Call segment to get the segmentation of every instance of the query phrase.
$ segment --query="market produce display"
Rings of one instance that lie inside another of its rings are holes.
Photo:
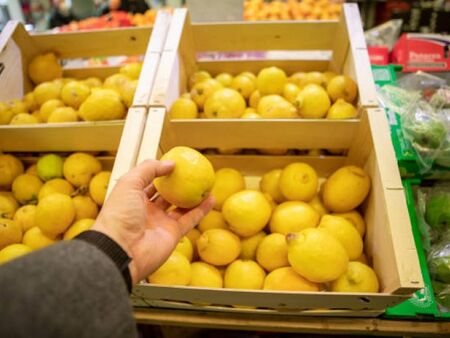
[[[325,180],[320,179],[315,169],[306,163],[296,162],[264,174],[259,181],[259,188],[253,188],[239,171],[232,168],[224,168],[214,171],[213,166],[203,154],[189,147],[175,147],[162,156],[161,160],[170,160],[176,163],[174,171],[170,174],[157,179],[154,184],[158,192],[176,208],[194,207],[210,194],[216,199],[214,209],[193,229],[181,240],[175,250],[165,263],[147,279],[153,284],[241,289],[289,290],[294,291],[379,292],[379,282],[364,253],[365,222],[358,208],[363,203],[370,191],[371,178],[358,166],[344,166],[335,171]]]
[[[0,265],[22,255],[47,246],[61,240],[68,240],[91,227],[104,201],[111,173],[103,168],[101,162],[93,155],[77,152],[64,157],[57,154],[48,154],[40,156],[36,163],[27,166],[18,158],[9,154],[0,154]]]
[[[123,119],[127,110],[132,104],[142,66],[139,61],[122,66],[117,74],[112,75],[103,80],[96,77],[91,77],[84,79],[65,78],[60,64],[54,53],[47,53],[35,57],[28,65],[28,75],[36,86],[21,99],[15,99],[0,103],[0,124],[21,125],[27,124],[73,122],[82,121],[97,121]]]
[[[263,69],[257,75],[247,71],[234,75],[227,73],[220,73],[214,77],[206,71],[201,70],[193,74],[190,79],[190,92],[185,93],[172,104],[170,110],[170,118],[175,119],[212,118],[243,118],[247,119],[268,118],[316,118],[339,119],[355,118],[359,115],[355,106],[358,92],[357,84],[349,77],[328,71],[324,72],[295,72],[288,77],[285,71],[277,67],[268,67]]]

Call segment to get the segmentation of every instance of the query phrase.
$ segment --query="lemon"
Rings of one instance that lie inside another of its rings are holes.
[[[60,97],[61,88],[57,83],[53,82],[44,82],[35,87],[34,91],[33,92],[36,103],[40,106],[41,106],[47,101],[53,99],[59,99]]]
[[[249,71],[246,71],[239,73],[238,76],[246,76],[252,80],[256,85],[257,81],[257,76],[253,73]]]
[[[282,193],[279,187],[279,179],[281,175],[282,169],[275,169],[268,172],[263,175],[259,185],[261,191],[268,194],[272,197],[275,202],[280,203],[284,202],[286,199]]]
[[[34,164],[30,166],[26,169],[25,173],[30,174],[37,176],[38,176],[37,170],[37,166],[38,165]]]
[[[340,242],[327,231],[319,228],[308,228],[299,233],[292,233],[287,235],[286,238],[288,245],[288,259],[290,264],[295,271],[303,277],[313,282],[320,283],[332,281],[338,278],[346,271],[349,259],[346,251]]]
[[[193,88],[195,85],[208,79],[211,79],[211,75],[206,71],[202,70],[199,70],[190,76],[189,81],[189,88]]]
[[[62,77],[62,68],[57,59],[54,53],[46,53],[44,54],[40,54],[36,56],[32,59],[28,65],[28,74],[33,82],[36,84],[39,84],[46,81],[50,81]]]
[[[255,260],[256,258],[256,252],[258,247],[262,240],[266,237],[266,233],[262,231],[252,236],[241,239],[241,252],[239,258],[245,260]]]
[[[341,217],[340,216],[324,215],[321,219],[318,227],[327,231],[337,239],[339,240],[346,250],[350,260],[354,260],[358,258],[363,251],[363,244],[362,239],[360,235],[352,223]]]
[[[29,109],[27,105],[22,101],[18,99],[15,99],[7,101],[7,105],[8,105],[10,110],[12,111],[13,115],[16,115],[22,113],[29,113]]]
[[[370,190],[370,178],[364,171],[364,170],[356,166],[345,166],[337,170],[329,177],[324,186],[322,195],[324,204],[327,209],[334,212],[344,213],[352,210],[358,207],[366,198]]]
[[[300,88],[304,87],[307,83],[306,82],[307,73],[305,72],[296,72],[289,77],[287,81],[296,85]]]
[[[257,113],[261,115],[262,118],[294,118],[298,117],[297,114],[296,108],[284,98],[278,95],[268,95],[262,97],[259,101],[257,107]]]
[[[64,178],[76,187],[87,187],[92,177],[101,171],[102,167],[100,162],[93,156],[89,154],[85,153],[78,152],[72,154],[66,158],[63,167]]]
[[[252,92],[249,98],[249,107],[256,109],[259,101],[261,97],[260,91],[256,90]]]
[[[34,111],[39,109],[39,107],[36,101],[35,100],[33,92],[30,92],[26,94],[23,99],[23,103],[27,106],[27,110],[30,111]]]
[[[369,265],[369,262],[367,257],[364,252],[358,257],[352,261],[356,261],[364,264]]]
[[[7,246],[11,244],[20,243],[22,239],[22,231],[21,226],[14,221],[10,219],[0,218],[0,250]]]
[[[375,272],[368,266],[362,263],[358,262],[349,262],[346,272],[342,275],[336,280],[331,283],[331,291],[338,292],[345,292],[368,293],[375,293],[379,291],[379,284],[377,276]]]
[[[22,243],[35,250],[43,248],[52,244],[56,242],[55,240],[43,234],[39,227],[35,226],[27,231],[24,235],[23,238]]]
[[[321,118],[325,117],[331,105],[330,100],[326,91],[321,86],[314,84],[309,84],[302,89],[295,99],[294,106],[298,109],[298,113],[301,117],[306,118]]]
[[[222,288],[223,286],[223,279],[221,274],[219,270],[215,267],[209,264],[202,262],[195,262],[191,264],[191,278],[189,286],[199,287],[203,287]]]
[[[270,222],[270,228],[271,232],[282,234],[287,234],[291,232],[299,232],[304,229],[316,227],[319,222],[320,214],[312,207],[307,203],[299,201],[288,201],[278,205],[274,210]]]
[[[350,103],[353,103],[357,95],[357,87],[354,81],[350,77],[343,75],[339,75],[332,78],[329,82],[327,86],[327,91],[332,101],[336,101],[337,99],[341,98]]]
[[[261,94],[261,95],[282,94],[284,86],[287,81],[287,77],[284,71],[276,67],[270,67],[262,69],[258,74],[257,79],[257,88]]]
[[[314,169],[308,164],[300,162],[296,162],[288,165],[283,169],[279,179],[279,187],[283,195],[289,200],[294,200],[307,202],[311,201],[316,194],[318,186],[318,176]]]
[[[89,86],[80,81],[73,81],[64,85],[61,92],[61,98],[65,105],[69,106],[77,110],[81,104],[85,101],[90,94],[91,90]]]
[[[321,217],[326,214],[328,214],[328,211],[324,206],[319,195],[315,195],[313,199],[309,202],[309,204],[319,215]]]
[[[56,193],[48,196],[39,201],[36,211],[35,218],[35,225],[39,227],[47,236],[55,237],[65,232],[75,218],[75,209],[72,200],[69,196],[60,193]]]
[[[211,210],[200,222],[198,225],[198,229],[202,232],[204,232],[211,229],[228,229],[227,224],[221,212],[215,210]]]
[[[364,236],[366,229],[365,221],[359,212],[355,210],[354,210],[344,213],[334,213],[331,215],[342,217],[351,222],[353,226],[354,226],[361,236],[361,237],[365,237]]]
[[[82,119],[86,121],[114,120],[123,118],[125,114],[125,107],[119,94],[113,90],[109,89],[95,89],[81,105],[79,109],[79,114]]]
[[[108,186],[111,175],[111,171],[102,171],[94,176],[90,182],[89,185],[89,191],[90,195],[95,202],[100,206],[103,205],[105,199]]]
[[[135,80],[139,79],[140,74],[142,69],[142,63],[140,62],[133,62],[120,67],[119,72],[124,75],[131,79]]]
[[[21,207],[20,207],[16,212],[13,219],[15,223],[21,227],[23,233],[24,233],[28,230],[34,227],[35,222],[34,221],[36,209],[37,207],[34,205],[26,205]]]
[[[76,221],[87,218],[94,219],[97,217],[98,213],[98,208],[97,204],[93,201],[91,197],[79,195],[72,198],[73,203],[75,208],[75,219]]]
[[[12,185],[12,190],[14,197],[19,203],[24,204],[36,204],[38,199],[38,195],[40,190],[43,185],[42,181],[38,177],[34,175],[28,174],[22,174],[15,179]]]
[[[276,208],[277,204],[273,199],[271,195],[267,193],[263,193],[265,198],[266,198],[270,205],[271,205],[272,211],[272,213],[275,208]]]
[[[304,80],[304,85],[310,84],[314,84],[322,86],[326,86],[327,81],[325,76],[323,73],[315,71],[310,72],[306,73]]]
[[[218,210],[222,209],[223,204],[228,197],[235,193],[245,189],[245,181],[243,177],[240,172],[232,168],[223,168],[216,171],[215,176],[215,181],[213,186],[211,190],[211,195],[215,198],[215,202],[214,209]]]
[[[272,210],[271,205],[260,191],[250,190],[244,190],[231,195],[225,202],[222,209],[223,216],[229,225],[229,227],[232,231],[242,237],[249,237],[261,231],[267,224],[270,218]]]
[[[184,98],[180,98],[176,100],[175,100],[170,109],[170,117],[173,119],[190,119],[197,118],[198,116],[198,112],[197,105],[190,99]]]
[[[39,123],[39,122],[36,117],[27,113],[19,113],[12,118],[10,122],[10,125],[18,125],[35,124]]]
[[[15,199],[12,195],[0,194],[0,218],[5,218],[12,219],[14,216],[19,206],[19,205]]]
[[[296,85],[288,82],[289,83],[286,83],[283,89],[283,97],[289,102],[293,104],[294,103],[297,96],[300,92],[300,88]]]
[[[244,110],[244,114],[240,117],[242,118],[251,119],[257,119],[262,117],[258,114],[257,115],[256,109],[252,108],[247,108]]]
[[[0,250],[0,264],[3,264],[8,262],[19,257],[29,253],[33,250],[27,246],[23,244],[11,244]]]
[[[264,281],[266,274],[264,270],[255,262],[250,260],[241,260],[239,259],[230,264],[227,268],[225,272],[224,279],[224,287],[234,289],[262,289]]]
[[[264,290],[281,291],[304,291],[315,292],[319,291],[319,285],[315,283],[309,281],[298,274],[295,271],[292,267],[282,267],[272,271],[266,276],[263,287]]]
[[[175,162],[175,169],[168,175],[156,178],[153,182],[154,186],[163,198],[170,203],[182,208],[191,208],[200,204],[208,195],[213,186],[215,178],[214,170],[212,165],[206,157],[199,152],[191,148],[180,146],[171,149],[161,157],[161,161],[171,161]]]
[[[63,179],[58,178],[47,181],[44,184],[40,190],[38,195],[38,199],[41,200],[47,196],[52,194],[55,193],[61,193],[70,196],[74,193],[74,189],[72,185],[67,181]]]
[[[138,83],[138,80],[131,80],[124,84],[120,89],[120,95],[127,108],[129,108],[132,106],[134,98]]]
[[[14,115],[15,115],[8,105],[2,102],[0,102],[0,125],[4,125],[9,124]]]
[[[40,108],[39,112],[43,122],[46,122],[53,111],[58,108],[64,107],[64,103],[61,100],[57,99],[53,99],[46,101]]]
[[[232,83],[233,79],[233,77],[231,74],[227,73],[219,73],[215,78],[216,80],[222,84],[222,86],[226,87],[230,87]]]
[[[126,86],[131,80],[130,78],[122,74],[118,73],[110,76],[106,78],[103,84],[103,88],[113,90],[119,95],[122,89],[122,88]]]
[[[204,107],[205,116],[208,118],[238,118],[242,116],[246,107],[245,101],[243,97],[240,93],[233,89],[227,88],[217,90],[209,96],[206,100]]]
[[[207,79],[203,81],[196,84],[192,88],[191,93],[191,98],[197,105],[200,110],[203,110],[204,105],[207,99],[216,91],[224,87],[216,80],[212,79]]]
[[[86,219],[80,219],[73,223],[65,232],[63,238],[65,240],[69,240],[74,238],[83,232],[88,230],[92,227],[96,220],[88,218],[84,218]]]
[[[270,272],[280,267],[289,266],[287,255],[288,251],[286,240],[284,235],[277,233],[272,233],[264,238],[260,243],[257,248],[256,255],[256,259],[259,264],[266,270]]]
[[[241,247],[239,237],[228,230],[222,229],[212,229],[204,232],[197,240],[197,247],[198,253],[201,259],[206,262],[213,265],[218,266],[226,265],[232,262],[240,255]]]
[[[88,78],[82,81],[82,82],[92,89],[93,88],[95,88],[102,87],[103,83],[102,82],[99,78],[95,77],[88,77]]]
[[[256,90],[256,85],[254,81],[249,77],[245,75],[238,75],[232,80],[231,87],[233,89],[240,93],[245,99],[248,99],[252,93],[252,92]]]
[[[340,75],[336,73],[331,71],[326,71],[322,73],[325,78],[326,82],[326,87],[329,83],[334,77]]]
[[[178,243],[174,250],[179,252],[185,256],[190,262],[193,260],[193,255],[194,249],[192,244],[190,240],[185,236],[183,236]]]
[[[330,108],[326,116],[327,119],[346,119],[355,118],[359,115],[356,109],[352,104],[347,102],[340,98],[330,107]]]
[[[164,264],[159,267],[155,272],[149,276],[149,282],[153,284],[170,285],[189,285],[191,278],[191,266],[188,259],[182,254],[174,250]]]
[[[42,180],[47,181],[55,178],[59,178],[63,177],[63,159],[59,155],[53,154],[48,154],[40,157],[37,163],[37,171],[38,175]]]
[[[24,172],[24,167],[21,161],[17,158],[11,155],[0,154],[0,186],[7,188],[10,187],[15,178],[20,175]]]
[[[196,228],[192,228],[186,235],[186,237],[190,240],[192,245],[194,249],[194,256],[196,255],[197,249],[196,243],[197,239],[201,236],[201,232]]]

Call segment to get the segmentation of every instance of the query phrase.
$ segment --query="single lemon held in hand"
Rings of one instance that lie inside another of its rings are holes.
[[[342,275],[336,280],[331,283],[331,291],[338,292],[352,292],[375,293],[379,291],[379,284],[377,276],[373,270],[368,266],[362,263],[358,262],[349,262],[346,272]]]
[[[191,278],[191,266],[189,261],[184,255],[177,251],[173,251],[172,253],[163,265],[160,266],[153,274],[149,276],[149,282],[153,284],[170,285],[189,285]]]
[[[278,205],[274,210],[270,222],[270,231],[274,233],[287,234],[291,232],[299,232],[307,228],[312,228],[317,226],[321,215],[312,207],[307,203],[299,201],[288,201]]]
[[[262,267],[259,266],[256,262],[248,260],[242,260],[238,259],[232,263],[228,266],[225,272],[224,281],[224,287],[234,289],[262,289],[264,281],[266,274]]]
[[[213,167],[209,160],[199,152],[189,147],[178,146],[171,149],[161,157],[161,161],[171,161],[175,162],[175,166],[172,172],[168,175],[156,178],[153,182],[155,187],[159,193],[165,200],[178,207],[183,208],[192,208],[200,204],[208,195],[213,186],[215,179],[215,175]]]
[[[298,274],[295,271],[292,267],[282,267],[272,271],[266,276],[263,287],[264,290],[283,291],[306,291],[315,292],[319,291],[319,285],[315,283],[309,281]]]
[[[217,170],[215,174],[215,181],[213,186],[211,190],[211,194],[215,200],[214,210],[221,210],[224,202],[229,197],[233,194],[240,191],[245,189],[245,182],[244,178],[240,172],[235,169],[231,168],[222,168]]]
[[[207,263],[217,266],[221,266],[226,265],[234,261],[240,254],[241,246],[239,237],[232,233],[231,231],[223,229],[212,229],[204,232],[197,240],[197,248],[200,258]]]
[[[272,233],[264,238],[259,244],[256,253],[256,259],[259,264],[266,270],[270,272],[280,267],[289,266],[287,255],[288,251],[286,240],[284,235],[276,233]]]
[[[311,201],[317,192],[318,184],[318,176],[314,169],[308,164],[300,162],[296,162],[288,165],[282,170],[279,180],[279,188],[287,200],[294,200],[307,202]]]

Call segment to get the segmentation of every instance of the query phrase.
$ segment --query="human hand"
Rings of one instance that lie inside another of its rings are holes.
[[[165,262],[182,237],[202,219],[212,209],[215,199],[211,196],[206,199],[197,207],[189,210],[177,208],[169,212],[165,210],[171,205],[161,197],[156,195],[156,190],[152,183],[155,177],[168,175],[173,169],[175,164],[169,161],[146,160],[131,170],[118,181],[104,205],[92,229],[104,233],[118,243],[127,253],[132,260],[129,266],[133,284],[147,277],[161,265]]]

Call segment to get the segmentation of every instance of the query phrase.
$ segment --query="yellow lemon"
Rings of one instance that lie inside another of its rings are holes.
[[[0,218],[6,218],[11,219],[15,216],[16,211],[19,207],[19,205],[15,199],[12,195],[0,194]]]
[[[233,77],[231,74],[227,73],[219,73],[215,78],[216,80],[222,84],[222,86],[226,87],[230,87],[233,81]]]
[[[314,84],[322,86],[326,86],[326,82],[327,83],[325,75],[323,73],[315,71],[311,71],[313,72],[308,72],[305,77],[304,82],[305,85],[310,84]]]
[[[11,155],[7,154],[0,154],[0,186],[7,188],[9,188],[16,177],[20,175],[24,172],[24,167],[21,161],[17,158]]]
[[[322,196],[325,207],[329,210],[334,212],[343,213],[350,211],[358,207],[366,198],[370,190],[370,178],[364,171],[364,170],[356,166],[345,166],[337,170],[329,177],[324,186]]]
[[[314,169],[308,164],[300,162],[296,162],[288,165],[283,169],[279,179],[279,187],[283,195],[289,200],[294,200],[307,202],[311,201],[316,194],[318,186],[318,176]]]
[[[19,225],[24,233],[35,225],[35,221],[34,221],[36,209],[36,205],[27,205],[20,207],[16,212],[13,219],[15,223]]]
[[[131,80],[124,84],[120,89],[120,95],[127,108],[129,108],[132,106],[134,98],[138,83],[138,80]]]
[[[78,116],[76,112],[73,108],[69,107],[59,107],[61,108],[56,108],[49,116],[47,120],[48,123],[56,123],[73,122],[77,122],[78,120]]]
[[[222,288],[223,286],[223,279],[221,274],[219,270],[215,266],[202,262],[195,262],[191,264],[191,278],[189,286],[199,287],[203,287]]]
[[[196,243],[197,239],[201,236],[201,232],[196,228],[192,228],[186,235],[186,237],[190,240],[192,245],[194,249],[194,256],[195,256],[197,249]]]
[[[191,208],[200,204],[208,195],[213,186],[215,179],[215,175],[213,167],[209,160],[199,152],[189,147],[178,146],[171,149],[161,157],[161,161],[171,161],[175,162],[175,167],[171,173],[165,176],[159,177],[153,181],[154,186],[163,198],[172,204],[182,208]]]
[[[23,244],[11,244],[0,250],[0,265],[8,262],[19,257],[29,253],[33,250],[27,246]]]
[[[103,83],[102,82],[99,78],[95,77],[89,77],[81,82],[83,82],[85,84],[90,88],[97,88],[102,87]]]
[[[333,213],[332,215],[338,216],[342,217],[351,222],[353,226],[354,226],[361,236],[361,237],[365,237],[364,236],[366,229],[365,221],[359,212],[355,210],[354,210],[344,213]]]
[[[218,210],[222,209],[223,204],[228,197],[235,193],[245,189],[245,181],[243,177],[240,172],[232,168],[223,168],[216,171],[215,176],[215,181],[213,186],[211,190],[211,195],[215,197],[215,202],[214,209]]]
[[[336,280],[331,283],[331,291],[338,292],[345,292],[368,293],[375,293],[379,291],[379,284],[377,276],[375,272],[368,266],[362,263],[358,262],[350,262],[345,273]]]
[[[35,225],[39,227],[46,235],[53,238],[65,232],[75,218],[75,209],[72,200],[69,196],[60,193],[56,193],[48,196],[39,201],[35,215]]]
[[[342,99],[337,99],[337,100],[330,108],[326,116],[327,119],[346,119],[355,118],[359,115],[356,109],[352,104],[347,102]]]
[[[346,271],[349,259],[346,251],[340,242],[327,231],[319,228],[308,228],[299,233],[292,233],[287,235],[286,238],[288,245],[288,259],[291,266],[298,274],[312,282],[321,283],[332,281],[338,278]]]
[[[87,98],[90,94],[91,90],[89,86],[80,81],[73,81],[64,85],[61,92],[61,98],[65,105],[69,106],[77,110],[80,106]]]
[[[35,250],[43,248],[48,246],[56,242],[55,240],[45,235],[40,229],[40,228],[35,226],[27,231],[24,235],[23,238],[22,243]]]
[[[270,205],[271,205],[272,211],[276,208],[277,204],[273,199],[272,196],[267,193],[263,193],[265,198],[266,198]]]
[[[237,75],[240,76],[246,76],[250,78],[256,85],[257,81],[257,76],[253,73],[248,71],[244,71]]]
[[[261,191],[270,195],[276,203],[283,203],[286,199],[282,193],[279,187],[279,179],[281,175],[282,169],[275,169],[268,172],[263,175],[259,185]]]
[[[79,195],[72,198],[73,203],[75,208],[75,220],[77,221],[83,219],[94,219],[97,217],[98,213],[98,208],[97,204],[93,201],[91,197]]]
[[[284,71],[276,67],[270,67],[262,69],[258,74],[257,79],[257,88],[261,94],[261,95],[282,94],[284,86],[287,81],[287,77]]]
[[[350,77],[343,75],[339,75],[332,78],[329,82],[327,86],[327,91],[332,101],[336,101],[337,99],[341,98],[350,103],[353,103],[357,95],[358,88],[356,84]]]
[[[7,246],[11,244],[20,243],[22,239],[22,230],[19,224],[12,220],[4,218],[0,218],[0,250]]]
[[[74,193],[74,187],[67,181],[63,179],[59,178],[55,178],[45,182],[39,192],[38,199],[41,200],[47,196],[52,194],[55,193],[61,193],[70,196]]]
[[[233,89],[240,93],[245,99],[248,99],[252,93],[252,92],[256,90],[256,85],[254,81],[249,77],[245,75],[238,75],[232,80],[231,87]]]
[[[39,107],[36,101],[35,100],[33,92],[30,92],[26,94],[23,99],[23,103],[27,106],[27,110],[30,111],[34,111],[39,109]]]
[[[191,99],[183,98],[178,98],[172,105],[170,109],[170,117],[173,119],[190,119],[197,118],[198,116],[198,112],[197,105]]]
[[[131,80],[130,78],[122,74],[118,73],[110,76],[106,78],[103,84],[103,88],[113,90],[119,95],[122,89],[122,88],[126,86]]]
[[[63,158],[55,154],[49,154],[42,156],[38,159],[37,164],[37,172],[39,177],[44,181],[48,181],[55,178],[59,178],[63,177],[63,162],[64,162]]]
[[[89,191],[90,195],[95,202],[100,206],[103,205],[105,199],[108,186],[111,175],[111,171],[102,171],[94,176],[90,182],[89,185]]]
[[[215,210],[211,210],[200,222],[198,225],[198,229],[202,232],[204,232],[211,229],[228,229],[227,224],[221,212]]]
[[[262,231],[252,236],[244,238],[241,239],[241,252],[239,258],[245,260],[255,260],[256,258],[256,252],[258,247],[262,240],[266,237],[266,233]]]
[[[46,122],[53,111],[58,108],[64,107],[64,103],[61,100],[57,99],[53,99],[46,101],[40,108],[39,113],[40,111],[40,116],[44,122]]]
[[[26,169],[25,173],[33,175],[38,176],[37,170],[37,166],[38,165],[34,164],[30,166]]]
[[[193,246],[190,240],[185,236],[183,236],[178,243],[174,250],[179,252],[185,256],[190,262],[193,260],[193,256],[194,250]]]
[[[300,88],[296,85],[288,82],[289,83],[286,83],[283,89],[283,96],[288,102],[293,103],[294,103],[297,96],[300,92]]]
[[[189,88],[193,88],[195,85],[208,79],[211,79],[211,75],[206,71],[202,70],[199,70],[190,76],[189,81]]]
[[[54,53],[48,52],[50,53],[40,54],[33,58],[28,65],[28,74],[33,82],[36,84],[39,84],[46,81],[50,81],[62,77],[62,68],[58,61],[57,57]]]
[[[260,101],[261,96],[260,92],[257,90],[256,90],[252,92],[249,98],[249,107],[256,109],[258,105],[259,99]]]
[[[211,79],[207,79],[203,81],[195,84],[190,92],[191,98],[197,105],[200,110],[203,110],[204,105],[206,101],[214,92],[223,88],[223,86],[217,80]]]
[[[266,274],[262,267],[259,266],[256,262],[248,260],[241,260],[239,259],[230,264],[227,268],[225,272],[224,279],[224,287],[232,289],[262,289],[264,281]]]
[[[79,114],[82,119],[86,121],[91,121],[112,120],[121,119],[124,117],[126,110],[119,94],[113,90],[109,89],[95,89],[81,105],[79,109]]]
[[[34,91],[33,92],[36,103],[40,106],[46,102],[47,101],[53,99],[58,99],[60,98],[61,86],[54,82],[44,82],[35,87]]]
[[[330,100],[326,91],[321,86],[314,84],[309,84],[303,88],[297,96],[293,104],[298,110],[299,117],[308,118],[321,118],[325,117],[331,105]]]
[[[274,210],[270,222],[270,228],[271,232],[282,234],[287,234],[291,232],[299,232],[304,229],[316,227],[319,222],[320,214],[307,203],[299,201],[288,201],[278,205]]]
[[[319,195],[315,195],[313,199],[309,202],[309,204],[319,215],[321,217],[326,214],[328,214],[328,211],[324,206]]]
[[[38,199],[38,195],[40,190],[43,185],[42,181],[38,177],[34,175],[28,174],[24,174],[17,177],[14,181],[12,185],[12,190],[14,197],[19,203],[24,204],[36,204]]]
[[[22,113],[29,113],[29,109],[26,103],[18,99],[14,99],[9,101],[8,100],[7,105],[8,105],[10,110],[12,111],[13,115],[16,115]]]
[[[307,83],[306,84],[307,73],[305,72],[296,72],[289,77],[287,81],[296,85],[300,88],[304,87]]]
[[[257,248],[256,257],[257,262],[266,270],[269,272],[281,267],[288,266],[289,264],[287,256],[288,250],[286,240],[284,235],[277,233],[272,233],[264,238],[260,243]]]
[[[0,125],[4,125],[9,124],[14,115],[15,115],[8,105],[2,102],[0,102]]]
[[[80,234],[81,233],[88,230],[92,227],[96,220],[88,218],[84,218],[86,219],[82,219],[78,220],[71,225],[65,232],[63,238],[65,240],[69,240],[74,238]]]
[[[87,187],[92,177],[101,171],[102,169],[101,163],[93,156],[89,154],[85,153],[78,152],[70,155],[64,162],[63,168],[64,178],[76,187]]]
[[[245,101],[242,95],[233,89],[227,88],[216,90],[216,91],[209,96],[206,100],[204,107],[205,116],[208,118],[238,118],[242,116],[246,107]]]
[[[198,254],[202,260],[210,264],[217,266],[227,265],[236,259],[240,255],[241,247],[239,237],[228,230],[222,229],[212,229],[206,231],[198,238],[197,243]]]
[[[10,125],[18,125],[35,124],[39,123],[39,122],[36,117],[27,113],[19,113],[12,118],[10,122]]]
[[[298,117],[296,108],[284,98],[278,95],[268,95],[262,97],[259,101],[257,107],[257,113],[261,115],[262,118],[294,118]]]
[[[140,74],[142,69],[142,63],[140,62],[133,62],[120,67],[119,72],[124,75],[130,78],[131,79],[135,80],[139,79]]]
[[[191,266],[189,260],[182,254],[174,250],[164,264],[159,267],[155,272],[149,276],[149,282],[153,284],[170,285],[189,285],[191,278]]]
[[[281,291],[303,291],[316,292],[320,289],[318,284],[309,281],[298,274],[295,271],[292,267],[282,267],[272,271],[266,276],[263,287],[264,290]]]
[[[322,73],[325,78],[326,82],[326,87],[329,83],[334,77],[340,75],[336,73],[331,71],[326,71]]]
[[[257,115],[256,109],[252,108],[247,108],[244,110],[244,114],[240,117],[242,118],[251,119],[257,119],[262,117],[258,114]]]
[[[251,190],[244,190],[231,195],[225,202],[222,209],[223,216],[229,225],[229,227],[232,231],[242,237],[249,237],[261,231],[265,227],[269,220],[271,215],[272,209],[270,204],[265,197],[264,194],[259,191]]]

